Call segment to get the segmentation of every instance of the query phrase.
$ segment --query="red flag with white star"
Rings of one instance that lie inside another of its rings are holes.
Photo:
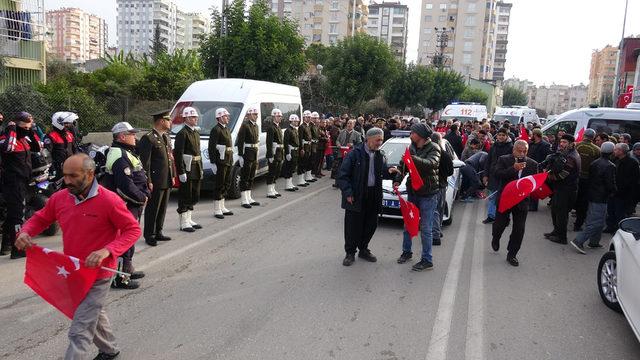
[[[546,180],[548,175],[547,172],[537,174],[528,176],[511,181],[503,188],[499,201],[498,211],[503,213],[518,204],[534,192],[540,191],[539,189]]]
[[[421,177],[414,163],[410,153],[409,147],[408,146],[402,159],[408,170],[410,175],[411,183],[413,189],[417,191],[419,189],[425,184]]]
[[[545,183],[542,183],[542,184],[538,186],[538,188],[534,190],[531,194],[532,199],[540,200],[544,199],[550,196],[553,192],[549,186]]]
[[[520,134],[519,139],[528,142],[530,141],[529,135],[527,130],[525,126],[521,126],[520,130]]]
[[[420,214],[418,209],[416,205],[411,202],[404,200],[400,194],[396,192],[398,196],[400,204],[400,207],[404,222],[406,231],[408,232],[411,238],[417,236],[419,232]]]
[[[84,299],[96,280],[99,268],[86,268],[79,259],[45,248],[35,245],[26,250],[27,255],[24,282],[37,294],[72,320],[77,307]]]

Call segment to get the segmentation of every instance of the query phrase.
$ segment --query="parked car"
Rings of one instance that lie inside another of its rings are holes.
[[[599,263],[597,281],[599,293],[605,305],[614,310],[624,314],[639,341],[640,339],[640,283],[638,279],[640,272],[640,218],[634,217],[621,221],[619,229],[612,239],[608,252],[603,255]]]
[[[446,139],[442,139],[440,146],[446,150],[453,159],[454,167],[454,173],[448,179],[448,185],[443,220],[443,225],[450,225],[452,221],[453,206],[461,183],[461,178],[459,168],[465,164],[458,159],[452,147]],[[393,131],[394,136],[384,143],[381,148],[387,158],[387,163],[391,166],[398,166],[406,149],[410,144],[409,131]],[[387,218],[402,218],[399,201],[397,196],[393,191],[393,180],[383,180],[383,197],[382,212],[381,216]],[[407,194],[406,185],[407,177],[405,177],[399,186],[398,189],[404,199],[407,199]]]

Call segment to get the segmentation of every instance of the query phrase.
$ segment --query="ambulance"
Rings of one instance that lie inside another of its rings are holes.
[[[525,124],[530,122],[536,124],[540,124],[540,121],[536,112],[536,110],[525,106],[512,106],[508,107],[497,107],[495,112],[493,116],[493,121],[500,122],[507,120],[514,125],[518,125],[522,120]]]
[[[468,103],[458,102],[447,105],[441,115],[440,120],[445,120],[456,119],[462,123],[476,120],[481,121],[488,118],[488,115],[486,106],[481,104],[475,103]]]

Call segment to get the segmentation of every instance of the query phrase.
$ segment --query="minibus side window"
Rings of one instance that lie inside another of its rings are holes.
[[[559,130],[560,131],[561,130],[568,134],[574,134],[576,130],[577,125],[577,121],[562,121],[558,123],[545,130],[544,135],[547,135],[556,136]]]
[[[640,121],[635,121],[612,119],[605,119],[600,118],[596,119],[589,119],[589,128],[594,129],[597,133],[604,132],[608,134],[617,133],[621,134],[626,133],[630,134],[632,138],[632,144],[640,140]]]

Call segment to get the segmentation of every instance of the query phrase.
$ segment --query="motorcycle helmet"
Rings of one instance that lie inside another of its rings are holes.
[[[67,118],[69,113],[67,112],[57,112],[52,115],[52,123],[53,127],[59,130],[63,130],[64,128],[65,119]]]

